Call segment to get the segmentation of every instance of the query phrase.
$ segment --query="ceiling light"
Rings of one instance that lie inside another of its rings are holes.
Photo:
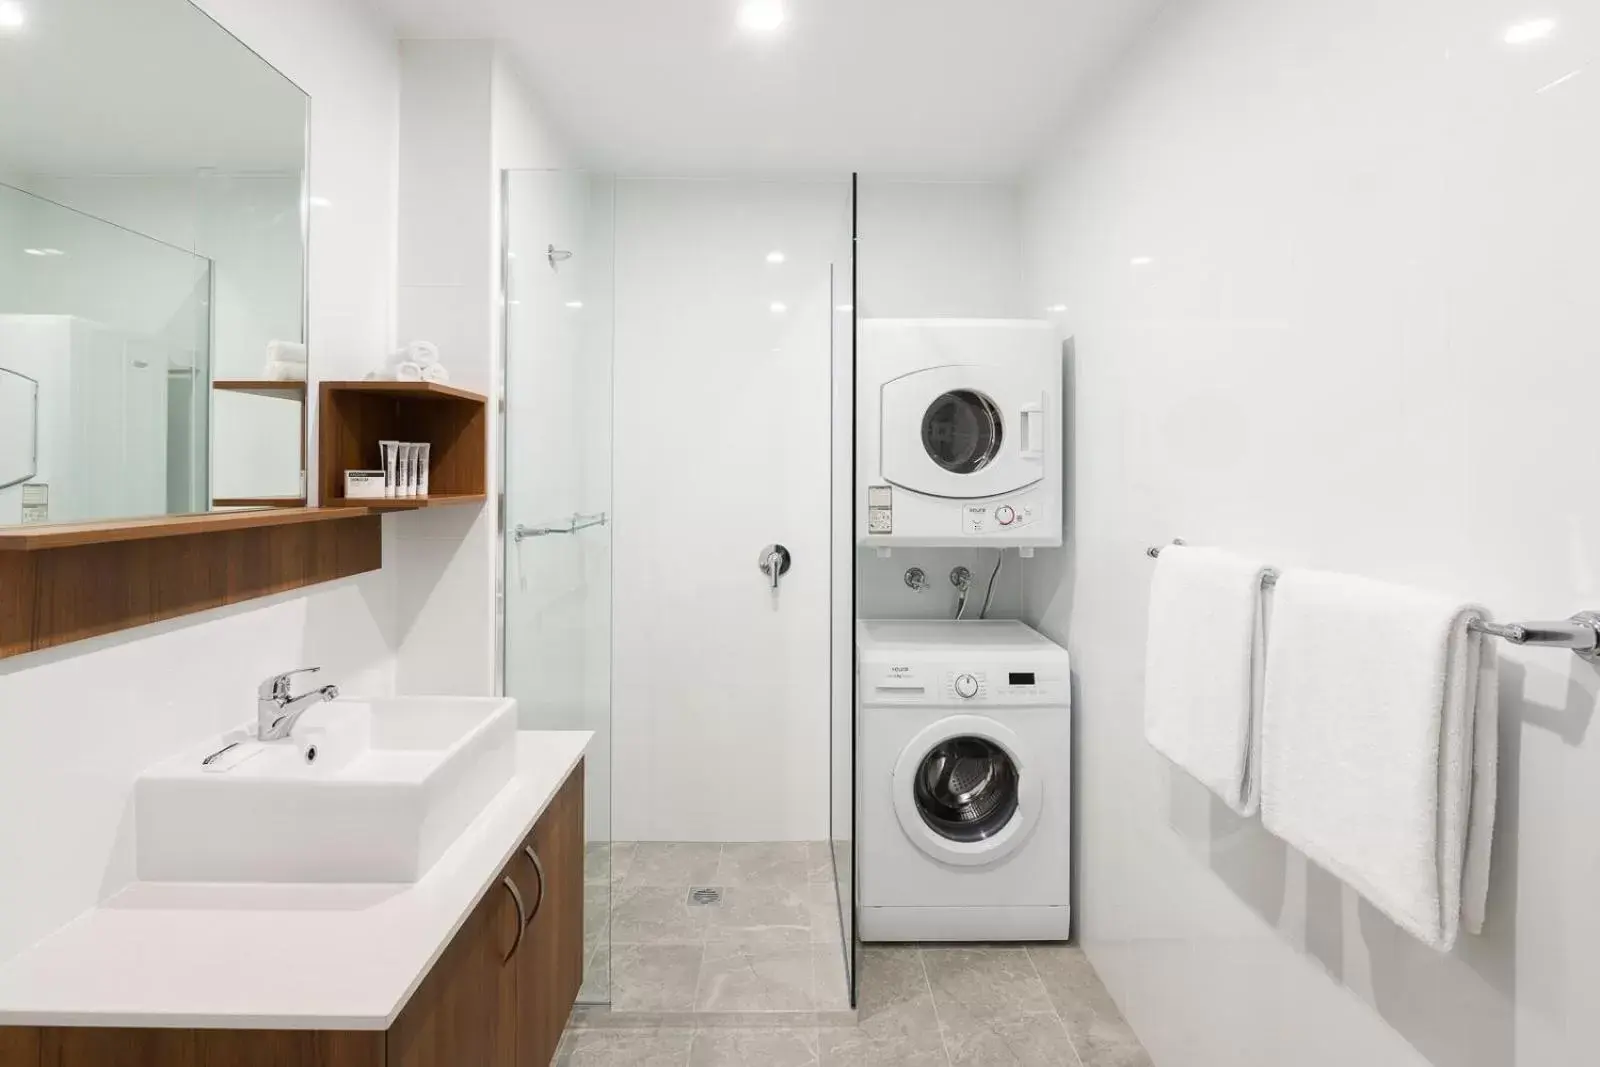
[[[787,18],[782,4],[776,0],[746,0],[741,5],[738,12],[738,21],[741,28],[752,33],[771,33],[780,28]]]
[[[1053,304],[1046,308],[1047,313],[1059,313],[1067,311],[1067,306],[1064,304]]]
[[[1149,265],[1153,263],[1154,259],[1148,256],[1138,256],[1130,259],[1130,265],[1136,267]]]
[[[17,0],[0,0],[0,29],[14,29],[21,28],[26,22],[26,10],[23,4]]]
[[[766,256],[766,262],[770,264],[777,265],[784,263],[786,258],[784,252],[777,250],[769,252]]]
[[[37,248],[29,247],[23,249],[24,253],[29,255],[42,257],[61,256],[66,254],[62,250],[55,248]]]
[[[574,300],[565,302],[565,307],[572,309],[580,309],[584,306],[583,302]]]
[[[311,207],[324,208],[331,206],[331,200],[325,197],[317,196],[310,196],[308,202]]]
[[[1503,35],[1506,43],[1514,45],[1526,44],[1549,37],[1557,25],[1554,19],[1542,18],[1527,21],[1510,26]]]
[[[783,314],[788,310],[786,304],[782,302],[773,302],[770,306],[771,312],[775,314]]]

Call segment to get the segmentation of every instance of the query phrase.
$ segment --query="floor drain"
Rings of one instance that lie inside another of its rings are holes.
[[[690,889],[689,898],[689,905],[694,906],[704,906],[720,904],[722,900],[723,890],[717,887],[699,887]]]

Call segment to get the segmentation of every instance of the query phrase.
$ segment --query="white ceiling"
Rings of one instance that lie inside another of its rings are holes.
[[[737,27],[738,0],[370,0],[395,20],[402,37],[497,38],[506,41],[550,115],[586,151],[590,164],[627,173],[684,174],[855,170],[921,176],[1006,176],[1018,173],[1038,156],[1073,99],[1163,0],[782,0],[788,19],[777,32],[759,37]]]
[[[168,173],[211,167],[229,171],[300,171],[304,162],[305,98],[294,85],[186,0],[22,0],[27,22],[19,29],[0,32],[0,168],[51,174]]]

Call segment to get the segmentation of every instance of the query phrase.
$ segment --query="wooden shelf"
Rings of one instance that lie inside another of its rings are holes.
[[[307,381],[236,380],[217,380],[212,383],[212,388],[217,391],[238,392],[273,398],[285,398],[303,402],[307,394]]]
[[[308,501],[303,497],[239,497],[237,498],[215,498],[212,502],[212,508],[304,508]]]
[[[328,508],[285,507],[185,515],[161,516],[142,519],[68,524],[48,524],[0,527],[0,552],[28,552],[97,544],[105,544],[279,526],[346,520],[372,513],[367,509],[351,507]]]
[[[425,382],[365,381],[322,381],[318,408],[319,462],[318,476],[319,498],[329,508],[363,507],[378,511],[403,511],[429,507],[481,505],[487,500],[488,398],[468,390]],[[430,497],[347,500],[344,496],[344,471],[383,469],[379,444],[383,439],[430,444],[429,475]]]
[[[395,511],[453,506],[481,505],[487,501],[487,493],[463,493],[459,494],[431,494],[425,497],[383,498],[361,498],[357,499],[335,498],[324,507],[343,509],[350,508],[365,508],[375,512]]]

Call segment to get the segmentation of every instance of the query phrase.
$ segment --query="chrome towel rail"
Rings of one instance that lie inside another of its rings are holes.
[[[1600,611],[1582,611],[1563,621],[1543,621],[1519,623],[1498,623],[1481,619],[1472,619],[1467,626],[1469,630],[1509,641],[1514,644],[1534,647],[1567,648],[1585,660],[1600,661]],[[1269,567],[1263,574],[1262,588],[1272,588],[1280,578],[1280,571]],[[1163,546],[1153,546],[1146,549],[1147,557],[1158,558]],[[1176,539],[1171,544],[1184,545],[1184,540]]]
[[[608,525],[608,514],[603,512],[586,515],[576,513],[567,520],[565,524],[529,527],[518,524],[512,532],[514,542],[519,543],[526,539],[561,534],[572,534],[585,529]]]

